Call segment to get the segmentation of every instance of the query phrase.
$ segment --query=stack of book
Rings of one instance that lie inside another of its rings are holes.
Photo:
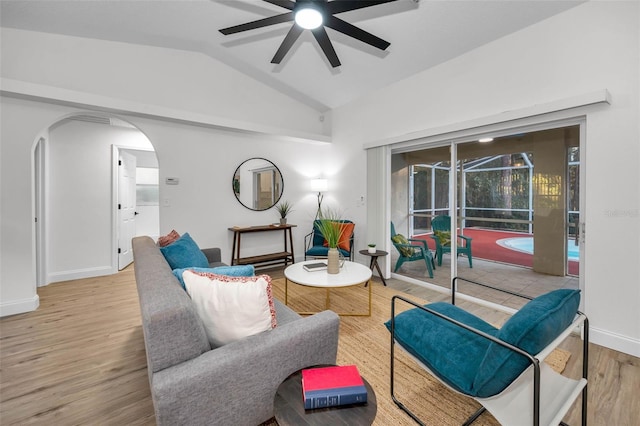
[[[316,368],[302,370],[302,384],[304,404],[304,409],[312,409],[355,404],[367,403],[367,390],[356,366],[354,365],[336,366]]]

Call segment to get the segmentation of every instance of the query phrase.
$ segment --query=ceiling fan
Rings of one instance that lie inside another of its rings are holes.
[[[341,65],[336,53],[325,29],[328,27],[382,50],[386,50],[390,43],[341,19],[334,16],[336,14],[391,2],[398,0],[299,0],[295,1],[289,0],[262,0],[286,9],[290,12],[218,30],[224,35],[228,35],[272,25],[293,21],[294,23],[275,54],[270,63],[279,64],[305,29],[309,29],[320,46],[331,65],[335,68]]]

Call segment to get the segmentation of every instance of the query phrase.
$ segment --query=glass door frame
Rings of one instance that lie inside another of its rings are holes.
[[[579,195],[580,219],[577,225],[580,233],[580,239],[579,288],[584,291],[585,228],[586,209],[585,180],[587,159],[586,136],[586,115],[575,115],[562,118],[545,120],[538,117],[530,117],[512,122],[497,123],[490,125],[455,131],[418,139],[408,140],[388,145],[386,151],[388,157],[387,164],[391,164],[391,155],[426,149],[446,146],[450,146],[450,165],[457,165],[457,146],[466,143],[485,137],[490,137],[494,138],[522,133],[528,133],[572,126],[579,126],[579,159],[580,163],[579,174]],[[457,188],[458,180],[457,168],[452,168],[457,173],[449,173],[449,216],[451,217],[452,241],[457,239],[458,231],[457,227],[458,215],[457,207],[459,200]],[[428,287],[451,294],[453,278],[457,276],[457,262],[451,262],[450,271],[451,282],[448,289],[433,285]],[[461,295],[471,300],[510,312],[514,311],[509,308],[469,296]],[[396,273],[391,273],[390,261],[386,266],[388,276],[407,281],[415,281]],[[386,212],[390,211],[391,195],[389,191],[386,198]],[[451,259],[457,258],[457,248],[452,244]],[[391,181],[390,173],[386,182]]]

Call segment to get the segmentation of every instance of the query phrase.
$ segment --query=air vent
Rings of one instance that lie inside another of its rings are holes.
[[[74,115],[76,116],[69,117],[68,120],[87,122],[98,124],[102,124],[117,127],[121,127],[133,129],[137,129],[136,127],[125,121],[117,118],[113,118],[101,116],[85,115]]]
[[[107,117],[103,117],[90,115],[76,115],[68,118],[70,120],[88,122],[100,124],[111,125],[111,119]]]

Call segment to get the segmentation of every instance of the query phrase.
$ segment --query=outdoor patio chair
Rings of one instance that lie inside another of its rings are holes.
[[[430,279],[434,277],[433,271],[435,268],[435,262],[425,240],[417,239],[408,239],[401,234],[396,234],[393,222],[391,222],[391,239],[399,254],[399,257],[396,263],[394,271],[395,272],[399,269],[404,262],[424,260],[426,264]]]
[[[578,310],[581,290],[558,289],[533,299],[513,292],[504,292],[530,300],[499,329],[455,305],[444,302],[431,303],[424,306],[400,296],[392,297],[391,319],[384,324],[391,331],[390,385],[391,397],[398,406],[420,424],[424,424],[406,405],[397,398],[394,387],[395,363],[395,346],[399,345],[416,363],[454,392],[473,398],[483,406],[463,424],[468,426],[487,410],[503,425],[566,425],[561,421],[578,397],[582,393],[582,426],[587,424],[588,318]],[[542,361],[576,329],[581,326],[583,339],[582,379],[567,378]],[[412,308],[396,315],[397,303],[408,303]],[[463,280],[500,291],[504,290],[471,281]],[[456,277],[454,280],[452,302],[455,298]]]
[[[325,239],[318,227],[319,220],[314,220],[313,230],[305,236],[305,261],[309,258],[327,258],[328,252],[328,248],[325,244]],[[340,222],[345,228],[345,233],[341,236],[338,250],[343,257],[353,261],[353,249],[355,224],[349,220],[340,220],[336,222]]]
[[[438,266],[442,266],[442,257],[444,253],[451,253],[451,237],[450,216],[446,215],[433,217],[431,224],[433,234],[429,236],[436,242],[436,255],[438,262]],[[472,251],[471,244],[472,238],[464,235],[457,235],[458,239],[460,243],[457,247],[457,255],[464,254],[467,256],[470,268],[472,268]]]

